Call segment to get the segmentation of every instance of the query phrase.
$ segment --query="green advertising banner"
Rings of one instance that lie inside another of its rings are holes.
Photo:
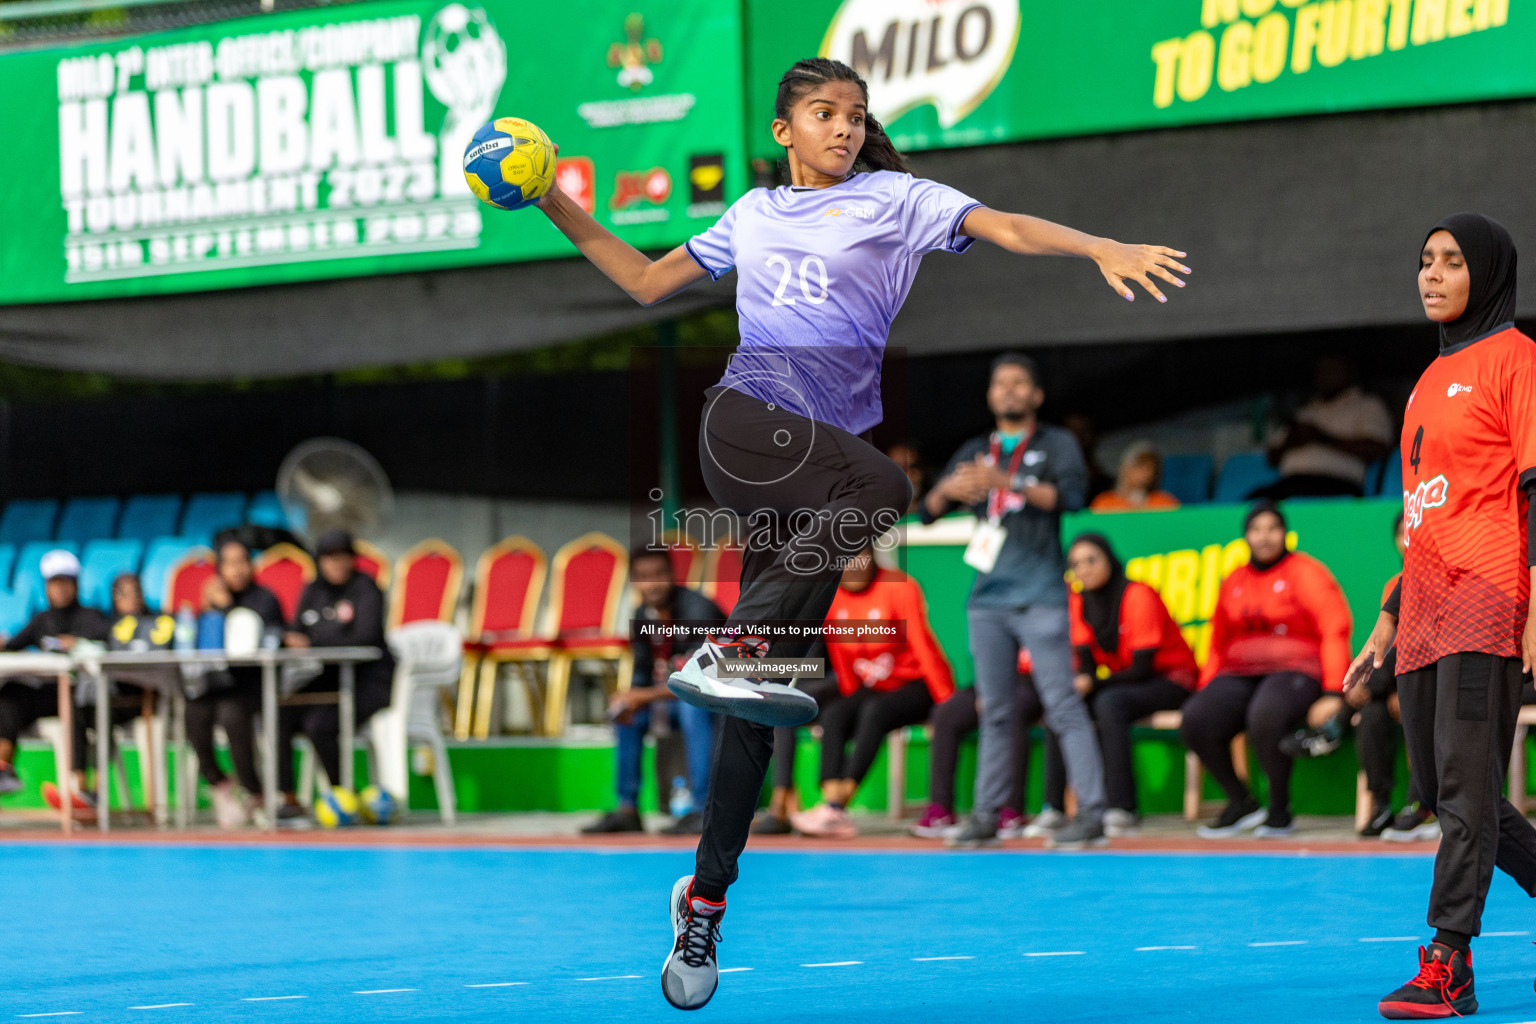
[[[1245,505],[1207,505],[1169,511],[1105,514],[1082,512],[1063,517],[1063,543],[1082,531],[1094,530],[1107,536],[1126,565],[1127,575],[1156,587],[1202,663],[1209,646],[1209,623],[1221,582],[1234,567],[1247,561],[1249,552],[1240,532]],[[1391,530],[1402,505],[1397,500],[1299,500],[1285,503],[1291,546],[1324,562],[1339,582],[1352,608],[1355,647],[1364,642],[1378,615],[1384,583],[1401,569]],[[940,521],[932,527],[911,529],[910,542],[900,551],[901,563],[924,587],[934,630],[955,665],[958,678],[969,682],[973,676],[967,645],[965,603],[975,572],[961,561],[970,518],[962,516]]]
[[[472,133],[491,117],[522,116],[536,123],[560,146],[559,184],[634,246],[668,247],[709,226],[746,184],[740,74],[742,38],[739,7],[702,0],[588,2],[576,18],[570,8],[496,1],[384,0],[377,2],[243,19],[92,45],[0,55],[0,95],[6,98],[7,145],[0,159],[12,184],[0,197],[0,302],[18,303],[152,294],[567,256],[575,251],[537,211],[502,212],[476,202],[464,182],[461,156]]]
[[[959,0],[748,0],[750,135],[754,156],[779,156],[768,135],[778,77],[797,59],[818,55],[841,59],[860,71],[871,86],[871,112],[885,123],[899,149],[923,149],[1303,114],[1464,102],[1536,95],[1536,6],[1501,0],[1077,0],[1071,3]]]

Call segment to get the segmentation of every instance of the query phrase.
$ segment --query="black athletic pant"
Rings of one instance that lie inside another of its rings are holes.
[[[261,672],[259,668],[237,667],[228,670],[234,684],[212,690],[186,703],[186,725],[187,737],[198,757],[200,773],[210,785],[218,785],[227,778],[216,760],[214,742],[214,726],[222,726],[228,738],[230,753],[238,782],[247,793],[260,794],[262,789],[256,766],[254,717],[260,710]]]
[[[308,737],[333,786],[341,784],[340,729],[340,710],[337,704],[290,705],[280,709],[278,737],[278,788],[287,794],[295,791],[295,770],[291,751],[294,736],[300,732]],[[389,666],[376,662],[358,664],[355,668],[355,721],[358,729],[375,713],[390,704],[392,675]],[[328,666],[320,677],[304,688],[303,693],[335,692],[339,685],[339,666]]]
[[[967,687],[956,691],[954,695],[933,709],[931,721],[933,733],[930,750],[930,801],[953,813],[955,808],[955,781],[959,747],[964,737],[980,728],[975,687]],[[1007,807],[1022,813],[1026,807],[1031,728],[1043,717],[1043,708],[1030,677],[1020,675],[1016,684],[1012,732],[1013,766]],[[1056,760],[1061,789],[1065,789],[1065,771],[1058,753]],[[1048,792],[1052,786],[1051,768],[1048,762],[1046,775]]]
[[[698,443],[702,474],[714,501],[740,517],[747,534],[739,597],[727,624],[733,626],[771,620],[824,621],[834,599],[844,559],[854,556],[898,519],[910,503],[912,488],[903,470],[864,439],[836,427],[802,417],[729,388],[708,388]],[[696,876],[705,897],[722,892],[737,878],[737,860],[745,846],[774,745],[772,729],[727,716],[718,733],[712,780],[697,857]],[[767,651],[772,657],[806,657],[814,641],[775,638]]]
[[[823,783],[833,780],[850,779],[857,785],[863,782],[887,734],[899,728],[921,724],[927,720],[935,704],[925,682],[918,678],[897,689],[884,691],[861,687],[853,693],[834,701],[821,712],[822,735],[820,779]],[[853,745],[851,756],[846,749],[851,738]]]
[[[1398,692],[1412,778],[1423,803],[1437,814],[1443,832],[1436,858],[1427,919],[1429,926],[1478,936],[1483,908],[1494,866],[1506,872],[1528,893],[1536,896],[1536,830],[1502,795],[1520,705],[1522,669],[1520,660],[1479,653],[1457,653],[1398,677]]]
[[[774,729],[773,774],[773,785],[777,788],[792,788],[794,784],[794,768],[797,749],[798,729],[785,727]],[[820,679],[810,679],[797,686],[815,698],[822,712],[841,696],[837,679],[830,675]],[[819,712],[816,722],[821,721]]]
[[[1269,810],[1288,814],[1292,759],[1280,751],[1280,739],[1302,725],[1312,704],[1322,695],[1320,681],[1301,673],[1284,672],[1261,676],[1218,676],[1184,703],[1181,735],[1187,747],[1195,752],[1231,802],[1250,798],[1251,792],[1238,776],[1231,755],[1231,741],[1243,732],[1269,783]]]
[[[1107,807],[1134,812],[1138,811],[1137,790],[1133,762],[1131,732],[1134,723],[1156,712],[1180,709],[1191,695],[1188,689],[1164,677],[1154,678],[1095,689],[1090,693],[1087,703],[1098,730],[1105,771]]]

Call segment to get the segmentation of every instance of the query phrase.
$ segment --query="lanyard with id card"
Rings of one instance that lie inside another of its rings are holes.
[[[963,562],[982,573],[991,573],[1007,537],[1007,530],[1002,524],[1002,518],[1006,513],[1023,507],[1022,496],[1002,491],[994,488],[988,495],[986,520],[976,520],[971,538],[963,556]],[[1007,477],[1012,480],[1018,472],[1025,451],[1033,435],[1033,429],[1016,444],[1010,459]],[[1001,444],[999,434],[993,433],[989,453],[989,464],[996,466],[999,460]]]

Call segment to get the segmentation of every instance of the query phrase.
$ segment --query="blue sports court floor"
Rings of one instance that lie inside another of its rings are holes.
[[[691,861],[680,851],[195,845],[0,845],[0,1020],[242,1022],[679,1020],[659,993],[658,970],[670,944],[664,894]],[[1338,1022],[1375,1020],[1375,999],[1413,973],[1431,864],[1428,856],[789,852],[748,853],[724,926],[722,990],[696,1019],[738,1022],[1073,1020]],[[1476,957],[1483,1022],[1536,1020],[1534,907],[1507,879],[1497,875]]]

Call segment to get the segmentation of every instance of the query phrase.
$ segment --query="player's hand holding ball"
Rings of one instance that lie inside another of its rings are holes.
[[[483,202],[502,210],[518,210],[535,204],[553,189],[558,149],[541,129],[527,120],[505,116],[489,122],[475,133],[465,151],[464,172],[471,191]]]

